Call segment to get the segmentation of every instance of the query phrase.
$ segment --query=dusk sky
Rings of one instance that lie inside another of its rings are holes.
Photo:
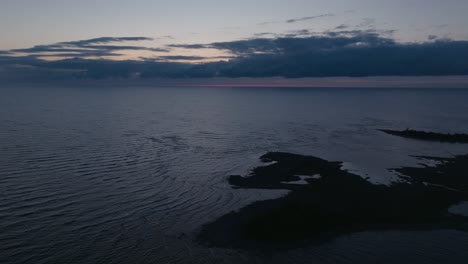
[[[349,76],[354,77],[377,76],[425,76],[468,75],[468,63],[464,61],[468,52],[468,19],[466,15],[468,0],[410,0],[382,1],[360,0],[333,1],[317,0],[295,0],[221,1],[217,0],[183,1],[157,1],[143,0],[135,1],[113,0],[92,1],[50,0],[39,1],[25,0],[2,0],[0,12],[0,78],[25,75],[30,77],[33,70],[24,67],[34,67],[34,75],[53,72],[58,75],[79,73],[80,77],[128,77],[136,74],[147,77],[317,77]],[[92,62],[115,61],[133,61],[132,65],[117,62],[119,70],[106,68],[105,74],[96,70],[111,66],[96,66]],[[55,62],[72,59],[86,60],[86,65],[65,63],[59,64]],[[242,72],[246,66],[264,68],[262,72]],[[343,69],[352,63],[363,67],[355,70]],[[265,70],[265,66],[271,64],[273,59],[278,68]],[[146,63],[144,67],[134,64],[139,61]],[[419,56],[425,56],[434,60],[421,60]],[[189,65],[197,65],[196,71]]]

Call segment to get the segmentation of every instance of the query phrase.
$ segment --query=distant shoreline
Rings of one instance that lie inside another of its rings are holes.
[[[280,77],[258,78],[247,78],[243,77],[235,78],[218,77],[214,78],[119,78],[93,79],[66,78],[46,79],[41,78],[33,79],[4,79],[0,78],[0,87],[3,85],[32,85],[36,86],[45,85],[82,85],[93,86],[98,85],[121,86],[150,86],[159,87],[163,86],[204,87],[271,87],[324,88],[358,88],[381,89],[468,89],[468,76],[463,75],[461,76],[388,76],[366,77],[326,77],[304,78],[284,78]]]

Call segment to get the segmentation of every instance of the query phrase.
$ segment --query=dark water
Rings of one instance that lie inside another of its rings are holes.
[[[422,231],[388,231],[351,234],[323,244],[295,250],[261,253],[204,247],[194,240],[201,225],[257,200],[278,197],[286,192],[232,189],[226,182],[227,175],[244,173],[259,164],[258,157],[268,151],[286,151],[317,156],[331,160],[344,161],[347,168],[376,182],[387,183],[396,178],[388,169],[419,163],[411,155],[447,156],[468,153],[467,145],[426,142],[395,137],[378,132],[378,128],[404,129],[409,128],[447,132],[468,132],[468,90],[336,89],[201,88],[101,87],[0,87],[0,263],[363,263],[465,263],[468,258],[468,233],[448,230]]]

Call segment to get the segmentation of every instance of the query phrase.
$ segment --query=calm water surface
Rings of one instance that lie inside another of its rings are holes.
[[[226,182],[227,175],[244,174],[259,164],[258,157],[268,151],[284,151],[318,156],[330,160],[343,161],[346,168],[379,183],[389,183],[397,177],[387,169],[420,163],[412,155],[448,156],[468,153],[467,145],[426,142],[395,137],[375,131],[380,128],[401,129],[409,128],[447,132],[468,132],[468,90],[364,89],[242,88],[68,87],[1,86],[0,92],[0,263],[363,263],[465,263],[468,258],[468,233],[448,230],[426,231],[388,231],[351,234],[323,244],[289,251],[262,253],[205,247],[196,242],[195,237],[201,225],[257,200],[277,198],[286,192],[232,189]]]

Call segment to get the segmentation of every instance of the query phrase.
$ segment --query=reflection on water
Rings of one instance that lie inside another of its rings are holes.
[[[244,173],[259,164],[258,157],[268,151],[285,151],[317,156],[330,160],[344,161],[345,167],[376,182],[386,183],[396,178],[389,169],[422,162],[408,155],[446,156],[468,153],[466,145],[409,140],[387,135],[375,130],[380,128],[433,130],[443,132],[468,132],[468,118],[466,106],[468,90],[377,90],[361,89],[175,88],[26,87],[1,87],[0,96],[0,263],[290,263],[337,263],[376,262],[393,263],[403,257],[410,263],[460,263],[468,258],[468,233],[452,231],[410,232],[396,231],[359,233],[308,248],[269,254],[210,248],[200,245],[193,239],[200,226],[230,211],[238,209],[256,200],[278,197],[286,192],[232,189],[226,182],[227,175]]]

